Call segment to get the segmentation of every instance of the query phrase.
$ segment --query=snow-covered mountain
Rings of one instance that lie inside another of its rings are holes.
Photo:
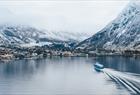
[[[1,45],[6,44],[22,44],[26,43],[35,42],[38,40],[39,40],[41,34],[42,36],[44,33],[34,28],[25,26],[13,26],[5,25],[1,25],[0,28],[0,43]]]
[[[48,45],[56,43],[57,44],[62,44],[60,43],[65,44],[74,43],[78,43],[80,39],[81,40],[85,38],[82,37],[85,37],[85,34],[72,33],[63,31],[62,32],[50,31],[44,30],[40,30],[36,28],[28,26],[22,25],[0,25],[0,45],[12,45],[29,46],[33,46],[38,45],[40,46],[44,45]],[[80,38],[79,36],[80,34]]]
[[[140,2],[136,1],[131,1],[125,8],[117,17],[116,19],[115,19],[104,28],[100,31],[91,37],[85,40],[78,45],[77,48],[92,49],[90,50],[97,48],[113,49],[117,49],[119,48],[123,49],[132,48],[140,48]]]
[[[0,45],[7,45],[11,44],[25,46],[43,45],[47,44],[58,43],[67,43],[76,42],[76,43],[81,41],[89,37],[86,33],[80,33],[74,32],[76,33],[69,31],[58,31],[55,29],[57,31],[53,31],[47,30],[47,25],[41,27],[33,24],[32,19],[31,21],[29,20],[28,22],[24,21],[26,17],[22,19],[23,15],[22,17],[21,15],[16,13],[16,12],[9,8],[5,7],[1,6],[3,7],[0,7],[0,14],[1,12],[0,19]]]

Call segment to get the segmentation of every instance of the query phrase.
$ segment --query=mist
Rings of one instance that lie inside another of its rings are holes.
[[[87,33],[88,35],[92,35],[99,31],[100,30],[107,24],[117,16],[128,3],[130,1],[124,0],[123,1],[117,0],[119,1],[113,0],[108,1],[106,0],[102,0],[96,1],[98,0],[80,1],[54,1],[25,1],[19,0],[21,1],[0,1],[0,14],[1,12],[0,19],[0,24],[5,24],[24,25],[28,25],[42,29],[45,29],[49,31],[55,31],[59,32],[60,31],[64,31],[78,33]]]

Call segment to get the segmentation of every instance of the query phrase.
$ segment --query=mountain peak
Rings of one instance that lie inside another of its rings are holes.
[[[110,23],[104,28],[100,31],[91,37],[80,43],[79,46],[80,47],[87,49],[92,49],[99,48],[114,49],[123,48],[121,49],[128,48],[133,48],[140,49],[140,1],[138,1],[134,0],[136,1],[131,1],[119,15],[119,16]]]
[[[133,7],[134,7],[138,9],[140,9],[140,1],[136,0],[132,0],[134,1],[129,1],[131,2],[127,5]]]

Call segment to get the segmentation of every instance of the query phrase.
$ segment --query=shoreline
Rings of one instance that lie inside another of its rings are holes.
[[[8,59],[4,58],[6,59],[0,59],[0,62],[7,62],[17,60],[19,60],[30,59],[28,60],[33,59],[38,59],[51,58],[57,57],[62,58],[69,57],[73,58],[71,57],[77,57],[90,58],[103,57],[123,57],[136,58],[140,58],[140,55],[134,55],[136,56],[132,55],[117,55],[113,54],[115,55],[111,55],[107,54],[109,55],[105,54],[104,55],[100,55],[88,56],[65,56],[55,55],[43,57],[44,56],[37,56],[31,57],[17,58],[14,57],[9,59],[7,58]]]

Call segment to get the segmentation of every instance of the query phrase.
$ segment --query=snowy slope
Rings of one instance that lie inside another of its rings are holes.
[[[36,28],[28,26],[18,25],[0,25],[0,45],[9,45],[13,44],[23,46],[32,46],[39,45],[37,46],[45,45],[49,45],[53,43],[57,43],[61,44],[60,43],[64,44],[69,43],[77,43],[82,40],[84,39],[85,35],[86,34],[73,33],[62,31],[63,32],[50,31],[44,30],[40,30]],[[80,38],[79,36],[80,34]]]
[[[26,43],[35,42],[38,40],[39,40],[41,34],[42,36],[44,33],[34,28],[25,26],[13,26],[1,25],[0,28],[0,44],[15,44],[13,43],[18,44],[22,44]]]
[[[89,37],[88,33],[79,33],[77,32],[73,33],[75,32],[63,31],[47,31],[46,33],[48,38],[50,38],[54,39],[54,38],[58,40],[67,41],[78,41],[79,42],[87,38],[88,37]]]
[[[93,49],[98,48],[115,49],[119,48],[123,49],[128,48],[140,48],[140,2],[135,1],[131,1],[133,2],[130,2],[122,12],[122,13],[119,14],[117,18],[110,23],[104,28],[100,31],[91,37],[85,40],[78,45],[77,48]]]

